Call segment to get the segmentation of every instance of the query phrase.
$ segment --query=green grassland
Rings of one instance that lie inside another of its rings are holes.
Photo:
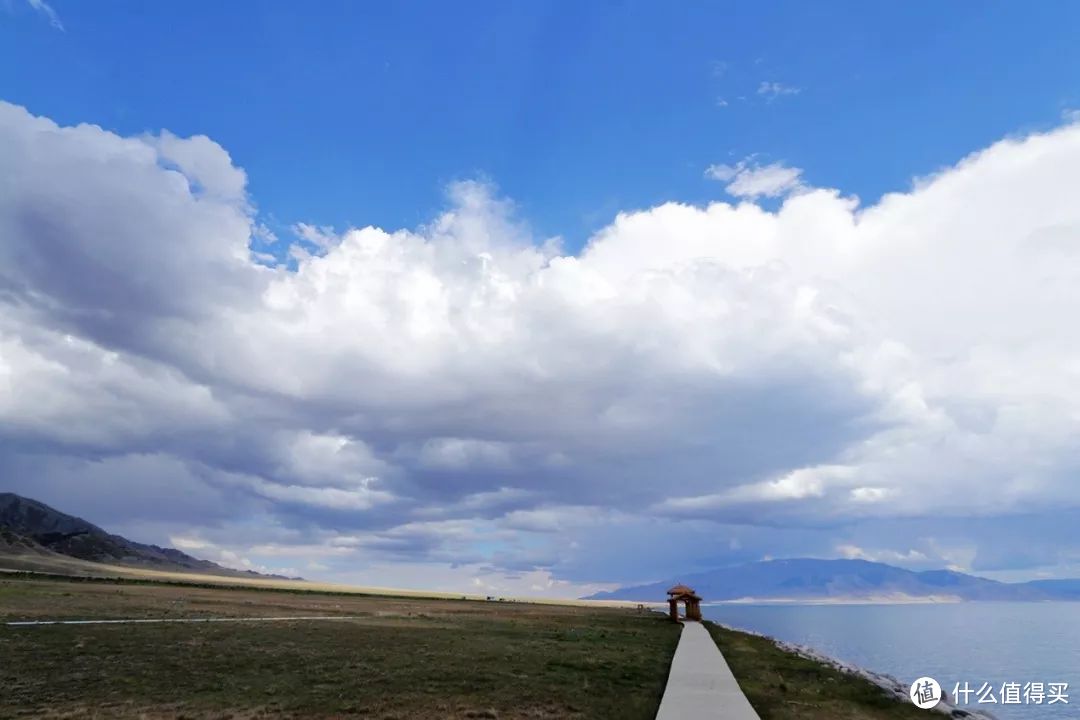
[[[916,708],[913,704],[898,701],[869,681],[781,649],[769,638],[735,631],[710,623],[705,623],[750,702],[763,720],[925,720],[929,717],[945,717]]]

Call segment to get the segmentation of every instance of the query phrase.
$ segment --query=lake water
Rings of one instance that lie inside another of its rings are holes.
[[[987,710],[1003,720],[1080,719],[1080,603],[1030,603],[974,602],[949,604],[867,605],[713,605],[702,607],[705,618],[810,647],[832,657],[892,676],[908,684],[923,675],[935,678],[951,696],[956,682],[976,690],[989,682],[999,700],[997,704],[978,703],[973,693],[966,709]],[[1068,683],[1069,703],[1001,705],[1000,689],[1005,682]]]

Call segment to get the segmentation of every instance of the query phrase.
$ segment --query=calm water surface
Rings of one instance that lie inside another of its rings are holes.
[[[970,709],[988,710],[1003,720],[1060,720],[1071,717],[1080,720],[1080,603],[984,603],[907,605],[715,605],[702,607],[706,618],[814,648],[830,656],[910,682],[924,674],[935,678],[951,694],[955,684],[966,681],[977,690],[985,681],[994,686],[996,696],[1003,682],[1068,682],[1069,704],[1003,705],[977,704],[973,694]]]

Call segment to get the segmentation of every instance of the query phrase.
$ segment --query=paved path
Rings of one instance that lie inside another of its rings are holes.
[[[657,720],[695,720],[700,719],[727,720],[760,720],[739,687],[726,662],[710,635],[701,623],[686,621],[674,656],[667,684],[657,716]]]

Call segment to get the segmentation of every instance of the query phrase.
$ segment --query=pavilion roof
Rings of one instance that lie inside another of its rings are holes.
[[[667,595],[694,595],[695,591],[691,588],[683,584],[677,584],[667,591]]]

